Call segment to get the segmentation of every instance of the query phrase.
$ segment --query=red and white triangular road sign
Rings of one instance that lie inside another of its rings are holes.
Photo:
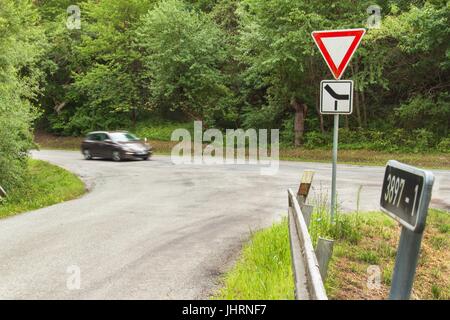
[[[316,31],[312,33],[315,42],[319,48],[326,62],[336,79],[340,79],[353,55],[360,43],[366,31],[365,29],[350,29],[346,30]]]

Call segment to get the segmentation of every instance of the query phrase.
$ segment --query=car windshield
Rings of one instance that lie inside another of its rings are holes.
[[[116,142],[126,142],[135,141],[139,141],[140,139],[130,133],[111,133],[109,134],[112,140]]]

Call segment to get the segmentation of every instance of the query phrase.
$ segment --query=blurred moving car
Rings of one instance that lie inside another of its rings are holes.
[[[89,133],[83,141],[81,145],[81,150],[86,160],[90,160],[94,158],[108,158],[116,161],[127,160],[135,160],[139,159],[148,160],[152,154],[152,148],[147,142],[140,139],[131,133],[124,131],[109,132],[103,131]]]

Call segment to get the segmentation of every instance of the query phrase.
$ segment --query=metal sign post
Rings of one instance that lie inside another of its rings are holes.
[[[423,170],[403,164],[399,162],[390,160],[386,168],[380,202],[381,210],[396,220],[402,225],[402,229],[397,254],[390,294],[389,298],[393,300],[408,300],[412,290],[419,253],[429,207],[434,179],[434,175],[429,171]]]
[[[423,233],[416,233],[403,227],[401,233],[400,242],[399,242],[396,260],[389,298],[391,300],[408,300],[412,290],[421,244]]]
[[[331,219],[334,220],[336,208],[336,189],[337,167],[338,143],[339,121],[339,114],[351,114],[353,109],[353,81],[349,80],[325,80],[321,82],[320,107],[320,112],[323,114],[334,114],[333,144],[332,155],[332,181],[331,204],[331,209],[330,211]]]
[[[334,117],[334,122],[333,141],[332,164],[332,184],[331,205],[331,209],[330,213],[332,221],[334,221],[335,212],[336,208],[336,188],[337,168],[338,146],[338,141],[339,119],[339,114],[335,114]]]
[[[353,101],[353,81],[349,80],[340,80],[352,57],[360,43],[365,33],[365,29],[349,29],[345,30],[338,30],[316,31],[311,34],[313,38],[334,77],[337,81],[329,80],[325,80],[321,82],[320,100],[320,112],[323,114],[334,114],[333,142],[332,163],[332,182],[331,205],[330,213],[332,222],[334,220],[336,205],[336,187],[337,165],[338,141],[339,119],[339,114],[351,114]]]

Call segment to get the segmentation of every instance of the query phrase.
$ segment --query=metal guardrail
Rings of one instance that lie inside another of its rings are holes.
[[[328,300],[320,271],[319,265],[302,211],[298,202],[297,197],[291,189],[288,190],[289,208],[288,217],[291,248],[292,265],[295,285],[295,297],[299,300]]]

